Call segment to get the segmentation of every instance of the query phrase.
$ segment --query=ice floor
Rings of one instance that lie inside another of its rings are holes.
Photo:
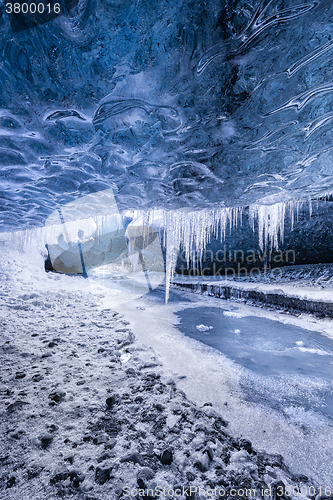
[[[278,321],[260,317],[237,317],[238,308],[236,305],[233,311],[223,307],[201,307],[181,310],[177,314],[180,320],[179,329],[187,336],[213,348],[235,363],[241,374],[240,384],[248,401],[257,401],[278,409],[286,414],[292,410],[306,411],[325,414],[333,418],[333,340],[319,333],[292,325],[286,325]]]
[[[47,275],[43,269],[43,259],[33,248],[31,253],[20,254],[8,247],[8,255],[4,245],[0,270],[4,281],[11,282],[18,295],[22,294],[21,290],[31,287],[42,295],[49,289],[71,292],[76,290],[93,292],[97,310],[111,307],[124,315],[139,343],[153,348],[158,362],[162,362],[165,369],[189,398],[200,405],[210,401],[215,409],[229,422],[228,430],[232,436],[250,439],[255,449],[283,455],[290,469],[297,474],[305,474],[322,485],[333,487],[333,430],[332,419],[328,410],[331,406],[332,384],[330,380],[333,322],[309,317],[297,317],[190,293],[171,290],[169,302],[166,306],[164,290],[147,293],[144,280],[132,286],[124,280],[104,277],[86,279],[51,273]],[[221,322],[221,317],[229,327],[230,350],[222,352],[185,334],[184,325],[205,341],[214,335],[214,330]],[[271,365],[267,352],[275,361],[272,366],[278,373],[265,372],[265,362]],[[275,327],[273,344],[264,346],[270,336],[268,329]],[[289,371],[283,376],[278,372],[284,368],[282,362],[278,363],[275,357],[280,357]],[[303,359],[308,363],[306,374],[296,370],[302,367]],[[256,330],[259,321],[264,326],[261,339]],[[277,334],[285,326],[289,334]],[[253,358],[252,365],[243,366],[249,361],[246,357]],[[286,356],[294,356],[289,366]],[[323,351],[331,354],[320,354],[310,351]],[[237,346],[236,338],[244,341]],[[264,351],[256,348],[258,343]],[[253,357],[256,350],[259,357]],[[9,301],[16,298],[8,296]],[[249,330],[252,334],[249,342]]]
[[[312,318],[297,318],[253,307],[189,293],[172,291],[169,304],[165,305],[163,292],[156,291],[141,298],[122,303],[118,308],[131,321],[131,327],[139,342],[152,346],[167,369],[190,399],[201,405],[208,402],[228,420],[230,435],[241,436],[251,440],[256,449],[283,455],[294,473],[305,474],[323,484],[332,486],[333,466],[331,458],[333,451],[332,392],[332,323],[327,320],[319,321]],[[99,307],[109,307],[110,288],[100,280],[94,286],[95,294],[99,295]],[[221,344],[222,317],[228,341]]]

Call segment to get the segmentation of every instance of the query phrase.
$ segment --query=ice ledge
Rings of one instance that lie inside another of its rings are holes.
[[[182,290],[205,294],[226,300],[230,299],[251,304],[264,306],[270,308],[274,307],[293,314],[307,313],[322,318],[333,318],[333,290],[318,290],[308,287],[297,288],[283,284],[277,288],[277,284],[237,283],[227,280],[179,279],[175,278],[172,283],[171,287]]]

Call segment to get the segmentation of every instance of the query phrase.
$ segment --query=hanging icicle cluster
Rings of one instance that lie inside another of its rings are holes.
[[[45,244],[52,245],[57,245],[66,251],[69,244],[81,243],[86,246],[89,241],[94,248],[94,252],[108,252],[109,235],[118,235],[125,240],[128,232],[126,228],[131,220],[129,227],[133,226],[147,228],[149,237],[149,228],[155,228],[163,237],[166,259],[165,265],[166,277],[166,302],[168,301],[170,286],[176,269],[179,252],[183,251],[188,265],[192,262],[194,266],[200,268],[207,245],[213,237],[223,242],[227,230],[231,230],[239,224],[242,225],[244,209],[237,207],[222,207],[214,209],[206,209],[198,211],[176,210],[167,211],[163,209],[153,210],[147,212],[133,211],[129,212],[124,215],[117,214],[77,218],[64,224],[57,212],[51,224],[43,228],[37,228],[8,235],[8,241],[16,235],[15,240],[20,241],[20,250],[24,252],[28,251],[32,241],[35,241],[34,248],[45,249]],[[258,227],[258,240],[261,251],[268,248],[278,250],[279,242],[283,242],[286,210],[290,216],[292,230],[294,226],[295,218],[304,202],[293,202],[285,203],[281,202],[271,205],[252,205],[248,207],[249,221],[253,231]],[[312,212],[311,199],[309,205],[310,217]],[[127,221],[124,228],[125,218]]]
[[[221,242],[225,239],[225,235],[228,223],[230,230],[237,225],[239,218],[241,223],[242,208],[222,208],[214,210],[210,209],[199,211],[188,212],[182,211],[172,211],[164,212],[164,225],[163,223],[166,245],[166,302],[168,301],[169,295],[170,284],[173,278],[176,267],[179,251],[183,249],[187,263],[189,264],[191,258],[195,260],[192,264],[201,263],[205,249],[212,236],[219,237]]]

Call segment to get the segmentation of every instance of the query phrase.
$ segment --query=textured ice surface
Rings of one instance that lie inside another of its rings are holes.
[[[1,222],[3,228],[41,225],[54,209],[78,197],[107,188],[114,189],[119,209],[178,208],[204,208],[210,205],[239,206],[261,203],[269,204],[330,194],[333,190],[331,110],[332,89],[331,62],[332,4],[324,0],[248,1],[169,2],[81,0],[69,15],[31,29],[13,33],[7,15],[3,11],[0,20],[0,38],[3,49],[0,73],[0,160]]]
[[[333,395],[333,343],[332,339],[306,329],[259,317],[249,317],[237,318],[225,315],[223,309],[211,307],[200,307],[195,309],[185,310],[178,313],[180,320],[179,328],[184,334],[220,351],[243,369],[240,382],[248,399],[268,404],[283,411],[293,405],[307,410],[326,414],[333,418],[333,407],[331,403]],[[199,321],[204,321],[207,326],[195,324]]]

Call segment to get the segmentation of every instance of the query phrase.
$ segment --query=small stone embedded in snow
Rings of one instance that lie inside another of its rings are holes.
[[[230,458],[230,462],[235,463],[244,463],[250,461],[250,457],[247,451],[245,450],[239,450],[241,451],[237,451],[231,454]]]
[[[122,363],[126,363],[131,358],[131,354],[129,353],[125,353],[120,356],[120,360]]]
[[[209,417],[218,417],[219,415],[214,408],[213,408],[209,406],[205,406],[204,408],[205,414]]]
[[[196,327],[199,331],[204,332],[211,330],[214,327],[210,326],[206,326],[202,324],[201,325],[197,325]]]

